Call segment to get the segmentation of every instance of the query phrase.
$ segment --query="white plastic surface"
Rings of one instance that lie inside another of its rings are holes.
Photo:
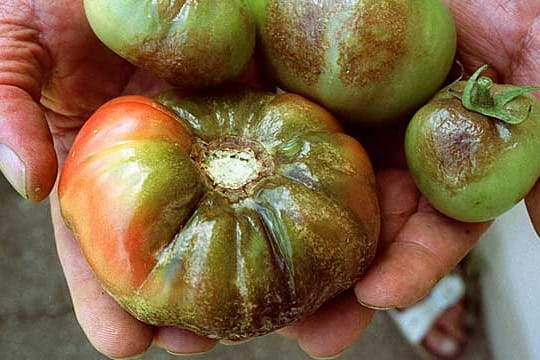
[[[526,212],[524,204],[520,204],[498,219],[481,241],[477,248],[478,253],[483,259],[485,263],[482,275],[483,298],[486,318],[487,331],[494,360],[507,360],[511,359],[528,360],[540,360],[540,240],[534,231]]]

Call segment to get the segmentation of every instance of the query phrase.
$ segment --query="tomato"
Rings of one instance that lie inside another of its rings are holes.
[[[456,46],[456,34],[453,20],[449,11],[440,0],[352,0],[325,1],[305,0],[251,0],[251,7],[257,22],[260,40],[270,72],[284,89],[310,97],[345,119],[357,124],[380,124],[411,115],[429,99],[442,85],[452,64]]]
[[[502,214],[525,197],[540,176],[540,103],[528,92],[539,88],[495,84],[487,77],[478,77],[485,67],[481,67],[469,81],[459,81],[442,90],[426,105],[415,114],[407,130],[405,144],[406,155],[410,170],[419,188],[433,206],[441,212],[455,219],[468,222],[476,222],[490,220]]]
[[[151,324],[184,327],[207,337],[238,340],[264,334],[311,314],[325,301],[348,288],[363,274],[375,254],[380,222],[373,171],[368,157],[360,144],[342,132],[335,119],[324,109],[297,95],[269,93],[244,89],[227,89],[186,97],[177,92],[165,93],[158,101],[138,96],[120,97],[105,104],[92,116],[79,133],[63,168],[59,185],[59,199],[64,219],[77,238],[84,254],[104,288],[125,308],[140,320]]]
[[[154,73],[158,76],[176,85],[188,88],[196,88],[215,85],[235,78],[247,64],[252,54],[255,43],[255,24],[244,0],[211,1],[207,0],[192,1],[180,0],[163,1],[147,0],[84,0],[84,6],[87,18],[92,28],[101,41],[114,51],[131,62]]]

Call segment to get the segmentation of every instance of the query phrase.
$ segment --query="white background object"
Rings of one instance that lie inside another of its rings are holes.
[[[528,217],[525,206],[522,202],[498,219],[481,240],[476,250],[485,263],[482,269],[482,279],[483,297],[487,330],[493,355],[496,360],[518,359],[523,360],[540,360],[540,239],[536,234]]]

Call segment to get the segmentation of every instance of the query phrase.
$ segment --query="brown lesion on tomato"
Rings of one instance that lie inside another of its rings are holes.
[[[343,25],[344,29],[352,29],[346,33],[349,39],[343,39],[339,47],[339,58],[338,63],[341,69],[340,79],[346,84],[354,86],[364,86],[369,83],[380,81],[393,70],[397,63],[406,53],[406,46],[408,22],[408,7],[407,0],[390,0],[386,1],[379,1],[363,2],[359,4],[353,14]]]
[[[192,4],[192,3],[196,4],[199,0],[157,0],[157,8],[160,19],[164,20],[169,21],[173,20],[180,12],[185,3]]]
[[[325,35],[330,16],[336,10],[336,6],[324,1],[319,4],[306,0],[300,0],[291,5],[290,1],[271,1],[268,6],[265,24],[266,47],[273,57],[303,80],[307,84],[316,83],[324,68],[324,53],[330,45]]]
[[[189,36],[189,44],[185,44],[184,34],[176,34],[170,37],[166,36],[151,37],[125,51],[127,58],[140,67],[151,70],[155,75],[183,88],[199,88],[216,85],[232,79],[236,75],[231,73],[231,65],[229,60],[232,56],[232,50],[226,46],[213,47],[209,52],[210,40],[208,34],[191,32]]]
[[[427,129],[430,133],[420,145],[419,151],[425,151],[424,159],[432,170],[434,176],[438,183],[444,184],[449,191],[456,191],[466,185],[481,179],[491,169],[503,152],[513,147],[517,142],[515,134],[518,129],[507,123],[464,109],[459,99],[446,99],[433,104],[441,109],[431,115]]]

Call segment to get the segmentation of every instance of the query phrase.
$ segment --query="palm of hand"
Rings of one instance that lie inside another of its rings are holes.
[[[406,307],[421,299],[439,279],[451,270],[469,251],[489,225],[488,223],[466,224],[451,220],[434,210],[419,193],[407,171],[402,152],[403,128],[372,132],[360,137],[378,166],[377,178],[382,214],[382,230],[379,251],[376,262],[365,277],[355,287],[356,298],[365,305],[374,308]],[[465,66],[466,73],[470,74],[480,66],[488,63],[491,67],[491,75],[496,82],[520,85],[532,85],[540,83],[540,3],[533,0],[515,2],[481,0],[477,1],[445,0],[453,13],[458,31],[458,58]],[[308,353],[320,356],[327,356],[337,354],[350,345],[360,336],[370,314],[359,309],[357,303],[343,299],[338,307],[330,305],[311,318],[284,331],[290,336],[299,339],[301,345]],[[540,235],[540,181],[526,199],[532,219],[536,220],[536,229]]]
[[[66,1],[15,1],[0,6],[0,29],[4,35],[0,42],[8,45],[0,56],[12,62],[0,61],[0,100],[0,113],[9,114],[0,118],[0,142],[14,149],[26,163],[26,189],[30,198],[39,199],[55,179],[56,164],[48,127],[55,137],[55,143],[60,159],[66,154],[76,133],[92,111],[105,101],[130,89],[138,93],[161,86],[160,82],[135,75],[134,68],[103,47],[93,35],[84,18],[81,2]],[[304,350],[315,356],[329,356],[341,352],[358,338],[369,321],[372,312],[361,306],[355,298],[374,307],[406,306],[418,300],[467,253],[488,224],[462,224],[444,217],[431,208],[420,196],[401,160],[387,162],[388,154],[382,154],[378,180],[383,219],[380,253],[378,260],[364,279],[355,287],[356,297],[352,292],[346,293],[329,303],[310,318],[282,331],[286,335],[297,339]],[[457,21],[460,45],[459,56],[468,72],[485,63],[491,64],[495,80],[518,84],[540,84],[540,64],[534,62],[540,57],[540,37],[532,36],[540,30],[540,4],[533,0],[519,2],[447,0]],[[210,348],[215,343],[187,332],[169,328],[155,329],[140,323],[125,313],[103,292],[83,258],[74,240],[60,218],[57,203],[53,196],[52,206],[58,250],[72,294],[77,316],[86,334],[97,349],[110,356],[125,357],[144,351],[154,339],[162,346],[176,352],[196,352]],[[540,209],[538,185],[528,200],[532,212]],[[39,187],[42,192],[32,192]]]

